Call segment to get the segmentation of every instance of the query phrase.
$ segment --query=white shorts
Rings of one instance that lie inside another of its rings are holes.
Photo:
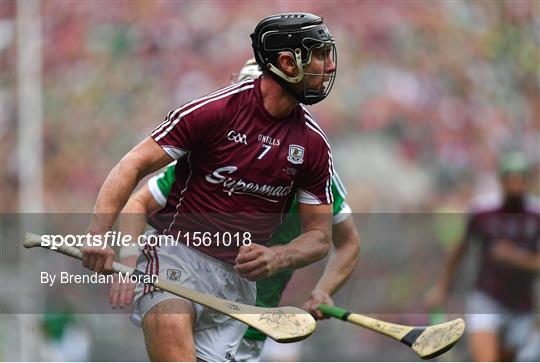
[[[240,343],[234,358],[238,362],[259,362],[260,360],[261,352],[265,342],[265,340],[255,340],[243,338]]]
[[[171,246],[163,243],[161,247],[145,248],[137,261],[137,269],[150,274],[155,274],[159,271],[159,278],[168,280],[197,291],[219,297],[230,301],[254,305],[256,294],[256,287],[255,283],[240,277],[230,264],[214,258],[182,244]],[[229,361],[234,359],[234,355],[247,326],[243,323],[198,304],[192,302],[195,313],[194,338],[197,358],[208,361]],[[130,318],[135,325],[141,327],[144,316],[155,306],[160,302],[171,299],[184,299],[170,293],[158,290],[150,291],[149,287],[139,283],[136,288],[134,301]]]
[[[261,361],[261,357],[266,361],[283,361],[287,362],[292,361],[298,361],[301,357],[302,348],[303,342],[281,344],[276,342],[271,339],[262,340],[255,340],[243,338],[239,346],[234,359],[238,362],[257,362]]]
[[[494,299],[482,291],[476,290],[469,295],[467,299],[465,320],[467,325],[467,332],[472,333],[482,331],[491,331],[496,332],[501,335],[503,346],[516,352],[522,349],[529,336],[534,332],[535,320],[535,313],[522,313],[513,311],[506,308],[500,304]]]

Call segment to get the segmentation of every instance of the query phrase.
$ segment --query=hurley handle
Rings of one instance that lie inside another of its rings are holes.
[[[42,248],[53,250],[50,246],[43,244],[41,236],[33,233],[25,233],[25,240],[23,245],[25,248],[44,247]],[[83,255],[81,250],[75,247],[62,244],[56,248],[56,251],[65,255],[72,257],[76,259],[83,260]],[[117,262],[113,262],[112,269],[115,272],[127,274],[131,275],[132,274],[141,273],[134,269],[122,264]]]
[[[338,307],[332,306],[330,306],[326,304],[319,304],[318,309],[328,316],[343,320],[347,320],[348,315],[350,315],[350,312],[344,309]]]

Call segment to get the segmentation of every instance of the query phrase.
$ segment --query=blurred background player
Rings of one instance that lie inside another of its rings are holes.
[[[40,347],[34,347],[39,350],[43,360],[52,361],[89,361],[92,347],[92,338],[86,326],[79,321],[75,315],[70,311],[74,310],[65,302],[60,302],[54,308],[48,307],[46,313],[42,316],[41,325],[41,331],[43,335],[43,341]]]
[[[477,206],[470,216],[465,237],[461,243],[452,251],[439,282],[431,292],[427,302],[430,307],[440,307],[446,299],[458,265],[472,241],[480,244],[480,256],[475,290],[470,293],[467,300],[466,316],[470,350],[474,361],[490,361],[513,360],[525,346],[535,332],[535,323],[534,280],[540,270],[540,214],[533,200],[527,196],[529,169],[526,159],[521,154],[515,153],[504,157],[500,165],[499,171],[502,195]],[[532,359],[539,359],[540,347],[536,341],[536,357]]]
[[[319,320],[324,317],[317,307],[320,303],[333,304],[331,297],[346,281],[355,268],[360,248],[360,243],[352,217],[351,210],[345,201],[346,191],[336,172],[332,178],[333,210],[333,249],[324,273],[302,307],[309,311]],[[170,190],[175,178],[176,163],[172,163],[161,173],[153,177],[127,201],[120,219],[120,230],[133,236],[139,236],[145,228],[146,216],[155,212],[165,206]],[[256,305],[264,307],[277,307],[286,286],[295,270],[282,271],[271,277],[257,281],[257,294]],[[238,361],[258,361],[266,336],[249,326],[234,357]],[[301,225],[298,214],[298,204],[296,197],[283,224],[274,234],[269,245],[287,244],[301,234]],[[134,295],[135,283],[120,283],[117,278],[111,289],[109,297],[112,306],[122,308],[132,303]],[[255,59],[249,59],[239,73],[232,76],[233,82],[237,83],[247,78],[257,78],[261,73]],[[130,248],[123,248],[120,253],[122,263],[133,266],[139,253],[135,245]]]

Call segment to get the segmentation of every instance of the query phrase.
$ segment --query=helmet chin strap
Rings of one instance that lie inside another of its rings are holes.
[[[304,77],[304,72],[302,64],[301,54],[301,50],[297,47],[294,54],[297,67],[299,70],[298,74],[294,78],[287,75],[277,67],[270,63],[267,64],[268,70],[290,83],[299,83]]]

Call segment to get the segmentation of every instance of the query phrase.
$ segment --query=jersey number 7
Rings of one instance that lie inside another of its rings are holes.
[[[257,159],[259,160],[263,158],[268,152],[269,150],[270,152],[271,146],[269,145],[263,144],[262,146],[263,150],[260,155],[259,155]]]

